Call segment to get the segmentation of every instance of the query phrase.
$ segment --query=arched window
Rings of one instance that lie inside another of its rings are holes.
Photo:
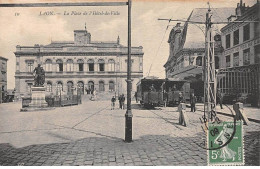
[[[99,81],[99,91],[101,92],[105,91],[105,88],[104,81]]]
[[[94,90],[94,82],[93,81],[89,81],[88,84],[88,89],[90,93]]]
[[[59,59],[56,61],[57,65],[57,71],[59,72],[63,72],[63,61],[60,59]]]
[[[52,92],[52,82],[48,81],[47,83],[46,90],[48,92]]]
[[[81,71],[79,72],[84,71],[84,61],[82,59],[78,59],[80,60],[77,60],[78,66],[78,71]]]
[[[94,71],[94,60],[92,59],[90,59],[87,61],[88,65],[88,70],[90,71]]]
[[[98,61],[99,69],[100,73],[101,72],[105,71],[105,61],[103,59],[99,59]]]
[[[68,59],[67,62],[67,72],[72,72],[73,70],[73,60],[72,59]]]
[[[109,91],[115,91],[115,85],[113,81],[109,81]]]
[[[202,56],[198,56],[196,59],[196,65],[198,66],[202,66]]]
[[[45,71],[48,72],[52,71],[52,61],[49,59],[48,58],[45,62]]]
[[[58,81],[57,84],[56,91],[59,96],[61,93],[62,90],[63,92],[63,83],[60,81]]]
[[[115,70],[115,61],[112,59],[111,58],[108,62],[108,71],[114,72]]]
[[[79,81],[77,85],[78,90],[77,88],[78,94],[80,94],[80,95],[84,94],[84,83],[81,81]]]
[[[71,81],[67,82],[67,95],[73,95],[73,83],[74,82]]]

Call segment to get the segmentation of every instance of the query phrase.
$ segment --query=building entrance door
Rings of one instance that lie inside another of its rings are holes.
[[[104,83],[105,82],[101,81],[99,83],[99,91],[101,92],[105,91],[105,88]]]
[[[67,81],[67,95],[73,95],[73,82],[69,81],[68,83]]]
[[[88,84],[88,88],[90,92],[91,95],[94,90],[94,82],[93,81],[89,81]]]
[[[83,95],[84,93],[84,83],[80,81],[79,83],[78,81],[78,94]]]

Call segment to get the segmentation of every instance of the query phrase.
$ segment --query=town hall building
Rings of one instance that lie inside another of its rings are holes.
[[[84,95],[87,91],[91,91],[95,90],[102,93],[111,92],[118,94],[126,93],[127,61],[128,47],[120,44],[120,38],[118,37],[116,41],[101,42],[99,41],[92,41],[90,33],[86,30],[74,30],[74,41],[53,41],[47,45],[23,46],[17,45],[15,53],[16,59],[15,86],[17,97],[29,95],[33,84],[33,69],[40,63],[45,71],[45,85],[47,94],[56,94],[61,92],[64,94],[76,94],[77,91]],[[135,85],[143,75],[143,46],[133,47],[131,50],[132,54],[132,90],[135,91],[136,85]]]

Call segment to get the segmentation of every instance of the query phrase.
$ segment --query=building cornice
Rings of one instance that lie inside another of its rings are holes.
[[[0,60],[3,60],[8,61],[8,59],[4,57],[0,56]]]
[[[54,74],[48,75],[47,73],[44,78],[55,79],[59,78],[58,79],[62,78],[66,79],[71,78],[69,79],[82,78],[110,78],[125,77],[127,76],[127,72],[122,72],[115,74],[117,73],[101,74],[96,73],[90,74],[92,73],[86,74],[70,74],[72,75],[66,74],[67,75],[61,74]],[[32,79],[35,77],[32,75],[17,74],[16,73],[15,78],[22,79]],[[132,77],[134,78],[143,77],[143,72],[132,72]]]
[[[129,54],[126,52],[28,52],[22,52],[18,51],[20,52],[15,52],[13,53],[17,56],[15,57],[25,56],[29,56],[27,55],[34,56],[72,56],[70,55],[77,56],[107,56],[107,55],[111,56],[118,55],[116,56],[125,55]],[[131,55],[138,56],[142,56],[144,55],[143,51],[142,53],[131,53]]]

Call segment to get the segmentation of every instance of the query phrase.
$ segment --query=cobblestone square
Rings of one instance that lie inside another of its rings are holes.
[[[111,110],[109,101],[87,101],[77,106],[56,108],[48,111],[20,112],[21,102],[17,102],[5,104],[1,104],[0,135],[0,165],[9,165],[58,166],[63,165],[68,166],[95,165],[99,166],[103,165],[107,166],[126,165],[148,166],[159,165],[207,165],[207,151],[199,146],[205,136],[201,127],[201,123],[199,119],[202,115],[203,105],[197,105],[197,110],[194,114],[187,108],[187,114],[190,120],[190,125],[185,127],[178,124],[179,113],[177,111],[177,107],[162,107],[149,110],[143,108],[138,104],[133,103],[132,107],[133,111],[133,142],[129,143],[124,143],[125,123],[125,110],[117,109]],[[249,126],[244,126],[245,165],[259,165],[259,146],[260,124],[255,122],[250,122]],[[220,120],[232,120],[232,117],[226,116],[219,114]]]

